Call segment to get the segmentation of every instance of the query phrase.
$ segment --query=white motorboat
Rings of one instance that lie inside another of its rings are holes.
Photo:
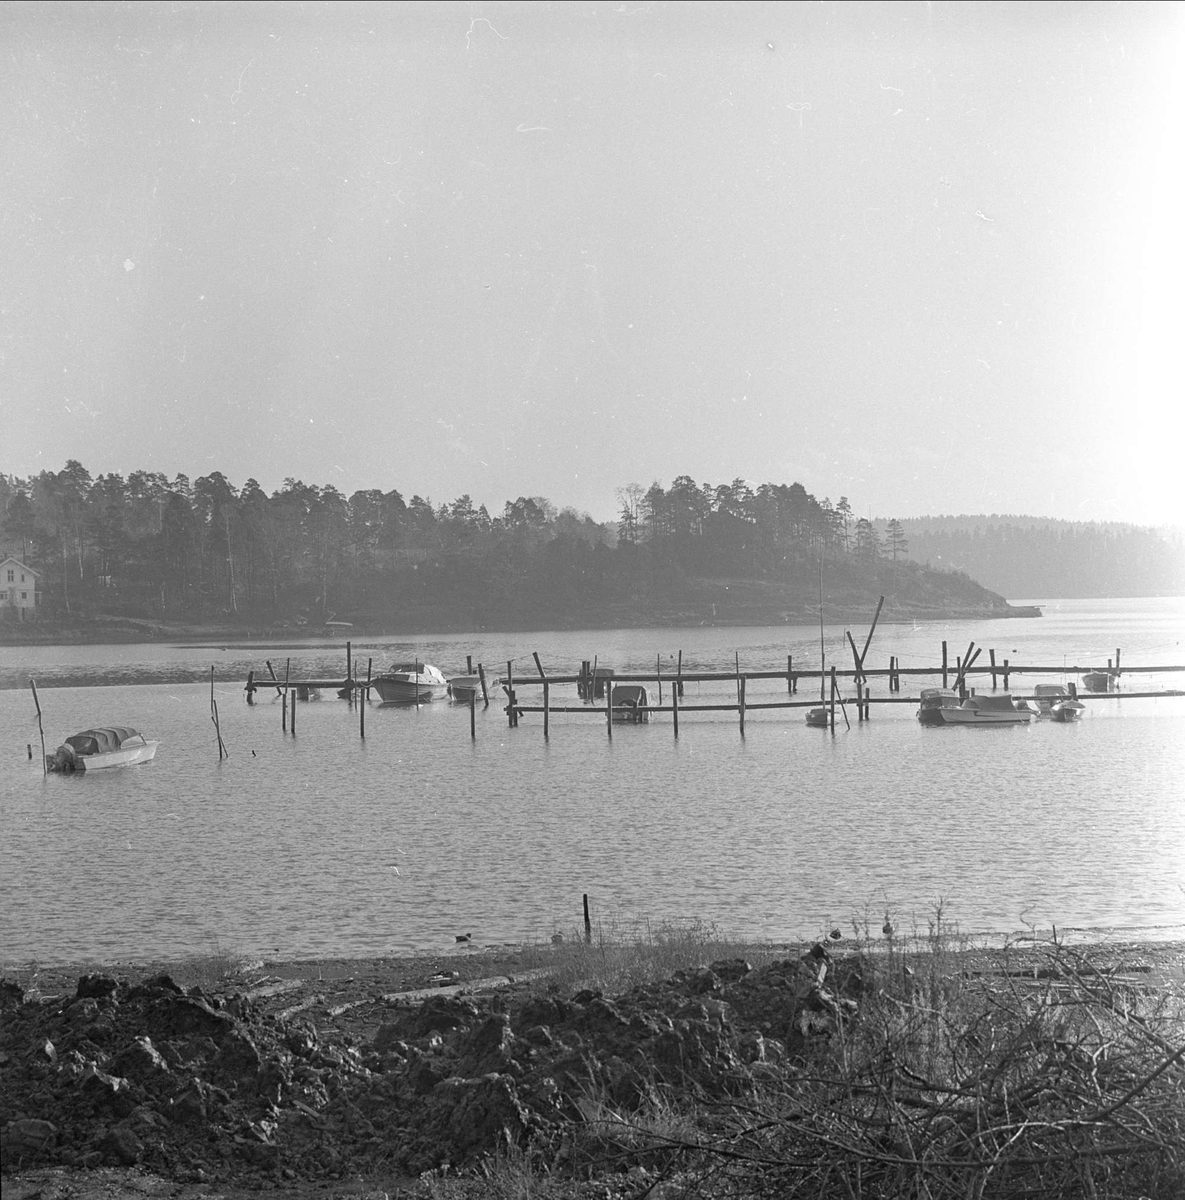
[[[45,756],[47,769],[56,772],[92,771],[98,769],[136,764],[149,761],[154,757],[159,741],[146,739],[131,727],[101,727],[86,730],[67,738],[54,754]]]
[[[1040,717],[1066,723],[1077,720],[1085,710],[1085,706],[1073,695],[1065,685],[1057,684],[1037,684],[1034,690],[1036,703]]]
[[[441,671],[432,664],[415,662],[394,665],[371,681],[371,686],[383,703],[424,703],[448,695],[449,683]]]
[[[929,710],[938,718],[925,723],[959,725],[1005,725],[1028,724],[1036,713],[1024,703],[1018,705],[1008,693],[996,695],[982,696],[970,695],[956,706],[937,706]]]

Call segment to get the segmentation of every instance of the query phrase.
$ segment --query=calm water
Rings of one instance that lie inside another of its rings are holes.
[[[510,730],[498,704],[477,712],[477,740],[470,740],[468,709],[443,702],[416,709],[370,705],[362,742],[357,709],[331,696],[300,705],[296,737],[281,731],[280,704],[265,693],[249,708],[242,691],[247,671],[293,658],[293,675],[344,675],[344,642],[297,646],[0,648],[0,957],[8,961],[181,956],[223,947],[269,955],[366,954],[451,947],[456,933],[473,932],[475,942],[520,941],[578,927],[585,892],[598,918],[702,919],[742,937],[789,939],[891,912],[900,928],[924,924],[938,898],[964,931],[1118,929],[1136,936],[1185,936],[1185,698],[1093,702],[1080,724],[981,729],[921,728],[912,705],[874,707],[872,721],[833,736],[804,727],[801,710],[749,714],[742,740],[735,713],[682,714],[677,742],[668,716],[606,736],[603,717],[554,715],[546,744],[539,715]],[[947,638],[952,658],[971,640],[1015,662],[1100,666],[1121,647],[1125,690],[1185,686],[1185,676],[1140,677],[1139,666],[1185,662],[1185,599],[1049,602],[1044,619],[878,627],[869,664],[934,665]],[[516,677],[534,674],[533,650],[551,672],[573,671],[584,657],[624,670],[672,668],[681,648],[685,668],[757,670],[818,663],[818,629],[792,627],[478,635],[358,644],[355,655],[376,665],[416,655],[456,674],[469,654],[501,673],[513,657]],[[91,775],[42,777],[29,675],[39,679],[48,748],[89,723],[130,723],[163,742],[153,764]],[[684,704],[729,701],[733,685],[688,685]],[[219,764],[209,705],[211,664],[229,760]],[[784,697],[784,683],[750,684],[749,702]],[[827,628],[827,653],[839,662],[843,628]],[[1013,678],[1016,693],[1038,680]]]

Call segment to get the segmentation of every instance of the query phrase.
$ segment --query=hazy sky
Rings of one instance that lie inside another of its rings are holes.
[[[617,487],[688,474],[698,481],[794,482],[877,517],[989,511],[1145,523],[1185,520],[1180,483],[1185,189],[1185,7],[1166,3],[266,3],[9,3],[0,9],[0,471],[24,476],[78,458],[94,473],[142,469],[256,479],[270,492],[288,476],[350,492],[370,486],[447,502],[466,492],[493,511],[522,493],[612,517]]]

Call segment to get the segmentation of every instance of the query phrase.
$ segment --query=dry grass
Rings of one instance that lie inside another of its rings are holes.
[[[862,981],[859,1015],[834,1036],[756,1078],[745,1100],[715,1103],[657,1088],[629,1112],[599,1096],[586,1096],[559,1158],[534,1160],[521,1149],[499,1156],[469,1175],[425,1179],[420,1185],[433,1200],[467,1200],[480,1196],[541,1200],[579,1197],[804,1197],[841,1200],[1017,1200],[1029,1196],[1101,1200],[1174,1200],[1185,1195],[1185,998],[1174,985],[1102,969],[1091,952],[1054,943],[975,954],[938,912],[928,927],[901,938],[859,932],[850,964]],[[624,944],[597,932],[591,943],[564,944],[554,956],[565,958],[561,987],[615,991],[717,958],[753,954],[704,925],[661,927]]]

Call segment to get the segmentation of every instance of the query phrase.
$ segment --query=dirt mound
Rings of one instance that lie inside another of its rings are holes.
[[[6,1173],[34,1166],[140,1166],[173,1179],[251,1187],[334,1178],[380,1168],[415,1174],[447,1163],[458,1167],[506,1144],[548,1146],[560,1154],[567,1130],[600,1105],[628,1113],[665,1088],[691,1089],[707,1098],[743,1096],[755,1078],[855,1013],[860,977],[819,948],[756,970],[740,959],[717,962],[611,998],[587,990],[568,997],[542,984],[511,983],[494,992],[442,988],[438,994],[357,998],[335,1006],[319,995],[294,1003],[292,987],[276,984],[215,996],[160,975],[135,983],[99,973],[80,977],[72,994],[43,998],[5,980],[1,986],[0,1133]]]

